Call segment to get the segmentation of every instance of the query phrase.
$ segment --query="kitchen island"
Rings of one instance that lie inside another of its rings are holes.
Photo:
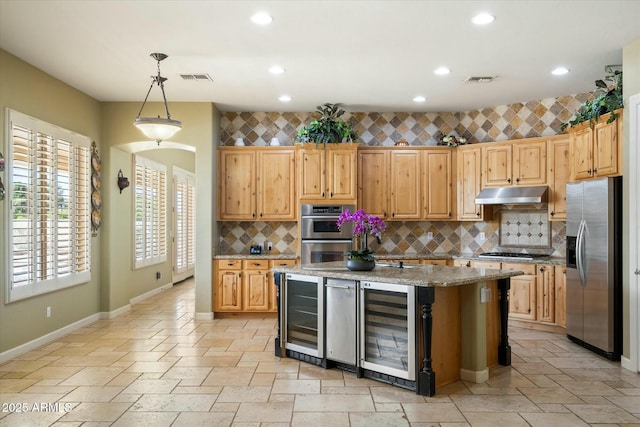
[[[460,379],[481,383],[488,379],[488,368],[497,363],[507,366],[512,362],[507,332],[508,296],[510,277],[524,274],[518,271],[452,267],[435,265],[413,265],[402,268],[395,264],[379,263],[374,270],[363,272],[346,270],[344,261],[296,266],[284,266],[273,269],[277,273],[279,323],[275,355],[292,357],[326,367],[335,366],[356,372],[358,376],[371,378],[414,390],[420,395],[433,396],[437,387]],[[344,349],[336,347],[336,341],[356,355],[344,358]],[[344,296],[336,297],[334,288],[341,288]]]

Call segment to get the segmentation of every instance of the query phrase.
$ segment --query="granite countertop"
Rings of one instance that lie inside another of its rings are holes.
[[[266,253],[257,255],[247,254],[218,255],[214,255],[213,259],[223,259],[238,260],[253,259],[276,260],[281,260],[285,259],[287,260],[291,259],[296,260],[298,256],[294,253],[272,253],[268,254]]]
[[[478,268],[440,266],[436,265],[419,265],[401,269],[396,267],[389,267],[377,265],[372,271],[350,271],[346,269],[344,260],[335,262],[319,263],[300,266],[282,266],[274,267],[273,271],[284,273],[300,274],[309,276],[333,278],[352,280],[381,282],[385,283],[427,287],[447,287],[458,286],[499,279],[503,279],[525,274],[521,271],[514,271]]]

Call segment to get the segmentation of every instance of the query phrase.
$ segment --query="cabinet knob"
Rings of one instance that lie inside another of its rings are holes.
[[[395,217],[395,212],[393,212],[392,215],[392,217]]]
[[[478,217],[480,217],[480,212],[477,212],[476,215]]]
[[[588,169],[587,172],[590,176],[592,174],[592,170],[590,169]]]
[[[551,216],[555,216],[555,212],[553,211],[551,211],[550,214]]]
[[[508,178],[507,181],[509,183],[511,183],[511,178]]]
[[[263,213],[262,212],[258,215],[262,218],[263,217]]]
[[[324,198],[325,196],[325,192],[323,191],[321,196]]]
[[[539,271],[542,272],[546,271],[545,270],[545,267],[540,267]]]
[[[331,191],[330,193],[330,197],[332,198],[333,197],[333,193]]]
[[[598,170],[597,168],[594,168],[593,171],[594,174],[597,174]]]
[[[387,213],[385,210],[383,213],[384,218],[385,217],[387,217]]]
[[[239,272],[238,275],[238,277],[242,277],[242,272]]]
[[[516,179],[516,183],[519,183],[520,181],[519,177],[517,178]]]
[[[450,211],[448,215],[450,218],[452,215],[452,214]]]
[[[255,211],[253,214],[252,212],[252,217],[255,218],[256,216]]]

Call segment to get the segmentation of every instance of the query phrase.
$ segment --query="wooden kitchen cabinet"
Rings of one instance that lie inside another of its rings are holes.
[[[394,150],[390,152],[390,189],[389,193],[390,203],[390,220],[416,220],[422,218],[421,159],[420,150]]]
[[[566,266],[555,266],[555,323],[559,326],[566,327]]]
[[[269,307],[270,294],[269,289],[269,260],[243,260],[243,267],[244,275],[242,285],[243,305],[242,307],[243,311],[268,311]]]
[[[389,162],[390,152],[387,150],[359,150],[358,155],[358,207],[370,214],[384,219],[388,219],[389,205]]]
[[[537,320],[541,322],[551,323],[555,323],[555,271],[553,266],[545,265],[537,265],[537,282],[536,286],[537,290],[536,302],[537,312]]]
[[[525,275],[511,277],[510,280],[509,317],[517,319],[536,320],[537,316],[537,306],[536,302],[537,294],[537,288],[536,284],[537,280],[536,265],[523,263],[502,263],[502,269],[506,270],[523,271]]]
[[[549,188],[548,204],[549,220],[566,220],[566,184],[569,180],[571,167],[570,162],[570,143],[568,135],[562,135],[548,141],[548,151],[549,155],[548,164]]]
[[[298,161],[298,169],[299,185],[298,198],[307,202],[332,202],[355,203],[357,195],[357,144],[328,144],[326,148],[320,147],[299,146]]]
[[[452,192],[453,186],[452,153],[451,149],[427,150],[422,153],[422,163],[424,171],[422,189],[423,187],[423,199],[424,213],[422,217],[428,219],[453,220],[453,214]]]
[[[218,147],[218,220],[295,220],[297,215],[295,189],[295,152],[292,148],[282,147]]]
[[[475,204],[475,198],[480,193],[482,180],[481,163],[482,152],[480,147],[472,146],[462,146],[457,148],[457,219],[460,221],[482,221],[484,218],[484,210],[482,205]]]
[[[427,265],[436,265],[445,266],[448,264],[448,260],[444,259],[422,259],[421,261],[420,259],[420,264]]]
[[[546,138],[532,138],[524,141],[514,141],[499,143],[484,144],[482,148],[482,181],[483,187],[502,187],[515,185],[526,186],[543,185],[547,184],[547,169]]]
[[[619,117],[611,123],[606,123],[611,114],[603,115],[592,129],[589,122],[585,122],[567,129],[570,137],[570,149],[571,167],[570,182],[607,176],[622,175],[622,149],[621,145],[622,133],[622,110],[617,110]]]
[[[215,281],[213,285],[213,303],[214,311],[238,311],[242,310],[242,264],[240,260],[214,260],[214,275]]]

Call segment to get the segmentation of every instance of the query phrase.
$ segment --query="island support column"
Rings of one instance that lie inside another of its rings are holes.
[[[511,348],[508,341],[508,322],[509,300],[510,278],[498,279],[498,288],[500,296],[500,314],[501,336],[498,351],[498,364],[505,366],[511,366]]]
[[[460,288],[461,297],[461,328],[460,332],[461,338],[461,356],[460,379],[471,382],[480,383],[487,381],[489,378],[489,370],[487,364],[487,347],[486,308],[486,304],[481,302],[481,289],[486,286],[484,282],[464,285]]]
[[[432,369],[432,332],[433,328],[432,309],[432,305],[435,299],[435,288],[431,287],[417,287],[417,305],[418,305],[416,326],[416,343],[420,342],[418,335],[418,330],[422,330],[422,359],[420,359],[420,350],[416,345],[416,362],[418,374],[416,385],[416,393],[425,396],[435,396],[436,373]],[[417,325],[422,325],[419,329]]]

